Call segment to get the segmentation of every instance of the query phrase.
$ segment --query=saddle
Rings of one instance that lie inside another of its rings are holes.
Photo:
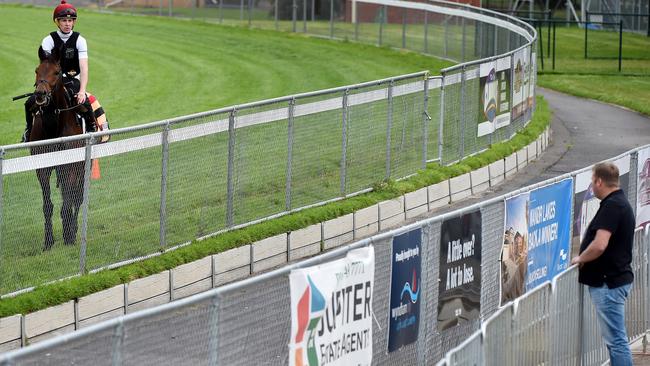
[[[82,107],[75,110],[75,115],[77,123],[82,129],[83,133],[90,131],[103,131],[109,129],[108,123],[105,112],[96,97],[90,93],[86,93],[87,97]],[[65,83],[64,86],[66,98],[68,105],[76,105],[76,92],[70,87],[72,83]],[[101,137],[100,144],[109,141],[111,135],[106,135]],[[94,120],[92,120],[94,115]]]

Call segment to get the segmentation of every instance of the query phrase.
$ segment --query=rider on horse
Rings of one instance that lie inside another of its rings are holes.
[[[61,51],[61,67],[63,74],[64,85],[70,96],[71,105],[83,104],[85,112],[79,112],[86,122],[86,132],[95,132],[95,115],[103,113],[101,109],[94,112],[90,104],[94,102],[94,98],[89,98],[86,92],[86,87],[88,80],[88,49],[86,39],[73,30],[77,17],[76,8],[63,0],[54,10],[53,19],[59,30],[51,33],[43,39],[41,47],[46,52],[50,54],[55,47]],[[28,141],[32,126],[35,97],[31,96],[25,104],[26,128],[22,141]]]

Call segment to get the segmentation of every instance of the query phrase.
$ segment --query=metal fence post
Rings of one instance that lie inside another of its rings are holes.
[[[160,241],[161,251],[165,249],[166,243],[166,204],[168,172],[169,145],[168,140],[170,125],[168,122],[164,127],[162,134],[162,151],[161,174],[161,187],[160,210]]]
[[[341,196],[345,196],[346,191],[347,173],[346,169],[347,159],[347,135],[348,105],[348,101],[349,89],[345,89],[342,99],[342,145],[341,166],[340,189]]]
[[[218,6],[219,19],[219,23],[223,23],[223,1],[225,0],[217,0],[219,1]]]
[[[307,0],[303,0],[303,33],[307,33]]]
[[[441,77],[442,75],[440,90],[440,107],[439,120],[438,143],[438,156],[441,166],[443,163],[443,132],[445,113],[445,105],[444,101],[445,97],[445,73],[442,73]]]
[[[618,63],[618,71],[621,72],[622,64],[622,50],[623,22],[621,19],[619,22],[619,44]]]
[[[334,0],[330,0],[330,38],[333,38],[334,36]]]
[[[556,45],[556,24],[557,23],[553,22],[553,31],[552,40],[553,44],[552,51],[552,70],[555,70],[555,65]]]
[[[428,125],[431,118],[428,112],[428,98],[429,100],[428,90],[429,76],[427,72],[424,81],[424,90],[423,113],[423,146],[422,165],[422,169],[426,169],[428,146]]]
[[[402,49],[405,49],[406,47],[406,27],[407,27],[406,23],[407,13],[407,9],[405,8],[404,7],[403,12],[402,33]]]
[[[425,54],[428,53],[428,13],[426,10],[424,13],[424,45],[423,49]]]
[[[511,74],[510,81],[510,122],[508,125],[508,139],[513,137],[514,131],[514,114],[515,110],[514,99],[514,92],[515,66],[514,62],[515,58],[514,52],[511,57],[510,68],[510,76]]]
[[[463,65],[462,69],[461,80],[461,85],[460,108],[460,125],[459,148],[459,160],[462,160],[464,155],[465,125],[465,109],[466,75],[466,66]]]
[[[124,326],[123,321],[124,320],[120,319],[114,330],[111,354],[112,356],[112,366],[121,366],[123,362],[122,356],[122,352],[124,337]]]
[[[297,9],[296,0],[292,0],[292,32],[296,33],[296,27]]]
[[[461,21],[462,27],[462,35],[461,54],[461,62],[465,62],[465,57],[466,35],[466,21],[464,17],[463,17]]]
[[[86,141],[85,152],[84,175],[84,180],[82,204],[82,223],[81,234],[80,257],[80,274],[84,274],[86,271],[86,259],[87,239],[88,217],[89,195],[90,185],[91,167],[92,163],[91,159],[92,151],[92,145],[94,144],[95,140],[94,136],[90,136]]]
[[[278,1],[280,0],[275,0],[274,3],[274,25],[276,30],[279,30],[278,15]],[[220,2],[223,2],[223,0],[220,0]]]
[[[587,20],[585,24],[585,28],[584,45],[584,58],[586,59],[588,58],[588,54],[587,50],[588,46],[588,32],[589,22],[589,18],[587,18]],[[587,14],[588,16],[588,13]]]
[[[384,4],[380,9],[379,22],[380,20],[379,29],[379,34],[378,45],[380,46],[382,45],[383,35],[383,31],[384,15],[386,11],[386,7]]]
[[[214,366],[218,365],[218,347],[219,315],[219,294],[215,294],[213,298],[210,306],[209,329],[209,337],[208,342],[209,346],[208,365]]]
[[[495,24],[494,27],[494,49],[493,56],[496,56],[498,53],[498,32],[499,26],[498,28]]]
[[[248,27],[251,27],[252,23],[252,18],[253,4],[253,0],[248,0]]]
[[[244,18],[244,0],[240,0],[240,22],[243,22]]]
[[[227,200],[226,227],[232,227],[234,223],[233,211],[234,205],[234,170],[235,136],[235,118],[237,110],[233,109],[229,115],[229,127],[228,154],[227,177]]]
[[[295,108],[295,98],[293,98],[289,101],[288,112],[288,121],[287,154],[286,177],[285,200],[285,207],[286,211],[291,211],[291,193],[292,177],[293,137],[294,110]]]
[[[385,178],[389,180],[391,173],[391,133],[392,125],[393,103],[393,94],[394,80],[391,79],[389,85],[387,94],[388,100],[387,119],[386,142],[386,169]]]
[[[444,21],[444,40],[443,51],[444,57],[448,57],[448,42],[449,36],[448,21],[449,17],[445,15]]]

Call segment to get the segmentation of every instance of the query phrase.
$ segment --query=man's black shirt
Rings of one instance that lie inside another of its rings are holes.
[[[635,220],[633,211],[622,190],[620,189],[611,193],[601,201],[599,209],[588,227],[580,247],[580,253],[584,252],[594,239],[598,230],[603,229],[611,233],[607,248],[600,257],[590,262],[585,263],[580,269],[579,276],[579,283],[595,287],[602,287],[605,282],[609,288],[615,288],[633,282],[634,277],[631,266],[633,241],[635,226]]]

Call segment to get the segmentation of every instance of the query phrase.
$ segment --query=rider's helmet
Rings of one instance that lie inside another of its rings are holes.
[[[58,19],[66,18],[77,19],[77,13],[76,9],[73,5],[69,4],[64,0],[62,0],[60,4],[54,9],[53,16],[53,20],[55,21]]]

